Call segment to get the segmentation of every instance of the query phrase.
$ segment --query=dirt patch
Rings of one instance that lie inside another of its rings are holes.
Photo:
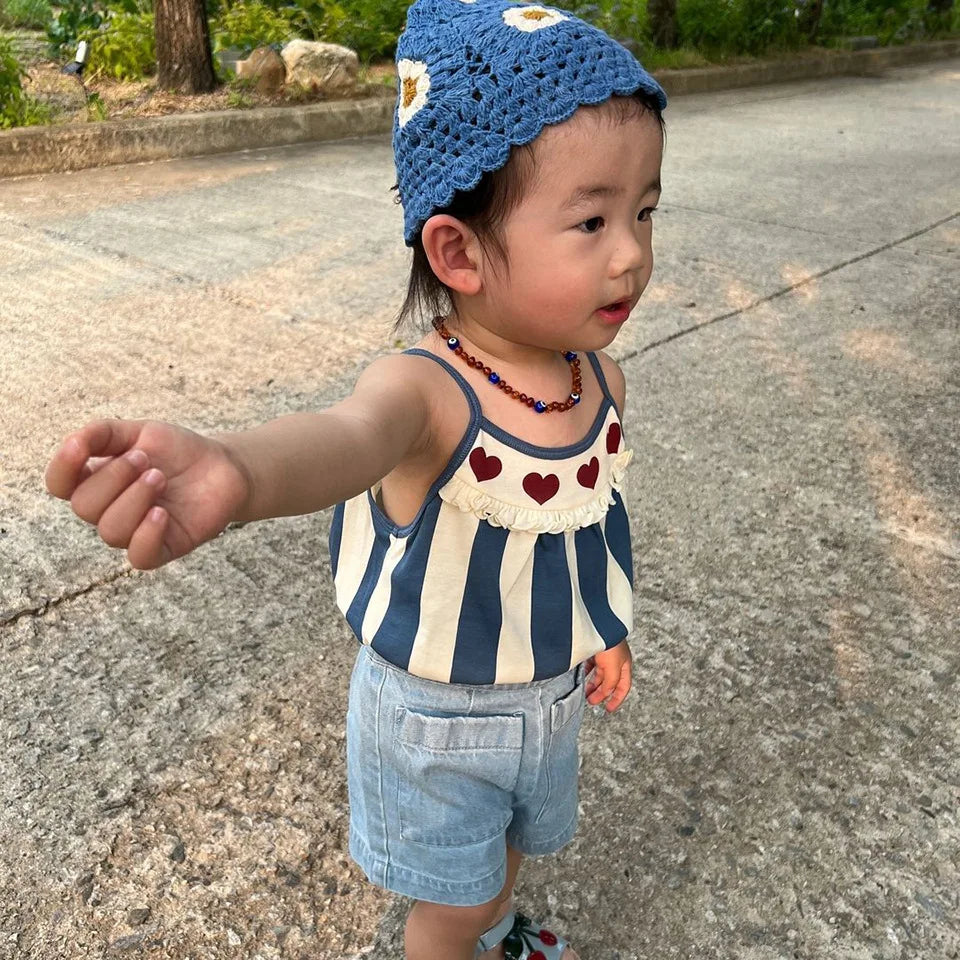
[[[393,96],[395,69],[392,62],[373,65],[361,71],[359,82],[352,90],[331,95],[304,88],[290,88],[274,96],[260,94],[253,90],[239,89],[227,84],[207,94],[180,94],[157,89],[155,77],[136,81],[118,81],[100,77],[86,82],[86,93],[75,78],[61,73],[61,64],[40,58],[29,65],[29,76],[23,87],[27,94],[55,107],[57,111],[55,123],[71,123],[102,119],[111,120],[153,117],[171,114],[317,103],[333,100],[365,99],[374,96]],[[103,107],[102,115],[88,105],[86,96],[96,94]]]

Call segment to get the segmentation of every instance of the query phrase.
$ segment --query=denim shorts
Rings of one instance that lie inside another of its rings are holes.
[[[352,673],[347,718],[347,760],[350,818],[350,854],[374,884],[408,897],[449,905],[474,906],[493,900],[501,891],[506,879],[506,843],[528,856],[557,852],[575,836],[578,811],[578,736],[585,704],[584,663],[552,679],[522,684],[476,685],[450,684],[420,678],[385,660],[367,645],[361,645]]]

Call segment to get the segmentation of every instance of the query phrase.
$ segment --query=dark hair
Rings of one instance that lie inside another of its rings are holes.
[[[430,215],[447,214],[464,222],[474,231],[485,254],[509,273],[509,265],[504,242],[503,226],[510,214],[519,204],[531,183],[536,171],[535,141],[513,147],[506,164],[499,169],[485,173],[471,191],[457,191],[449,205],[434,210]],[[424,330],[434,316],[457,310],[450,290],[433,272],[423,246],[421,230],[413,239],[411,268],[405,299],[394,320],[394,331],[398,330],[408,318],[416,321],[418,313]],[[649,111],[659,123],[662,137],[666,137],[666,126],[656,97],[643,91],[638,91],[628,96],[613,96],[601,106],[613,108],[607,113],[619,125]],[[400,187],[396,183],[391,189],[395,191]],[[399,193],[394,202],[401,203]]]

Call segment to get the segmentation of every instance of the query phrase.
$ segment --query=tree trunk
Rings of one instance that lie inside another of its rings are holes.
[[[654,45],[662,49],[673,49],[677,47],[678,41],[676,18],[677,0],[648,0],[648,13],[651,30],[651,35]]]
[[[811,44],[816,42],[823,11],[823,0],[807,0],[799,10],[798,23],[798,30]]]
[[[209,29],[204,0],[155,0],[155,32],[158,75],[157,84],[159,89],[188,93],[203,93],[213,91],[216,85],[210,42]]]

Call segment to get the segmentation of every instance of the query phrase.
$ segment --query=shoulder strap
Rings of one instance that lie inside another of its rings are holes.
[[[481,416],[481,404],[474,390],[460,372],[443,358],[429,351],[419,348],[410,348],[402,352],[405,354],[429,357],[443,367],[451,376],[463,392],[468,402],[471,412],[471,422]]]
[[[479,430],[482,414],[480,402],[467,380],[444,359],[429,351],[419,348],[411,348],[402,352],[406,354],[424,356],[430,358],[446,369],[462,391],[467,400],[470,412],[469,420],[460,441],[448,460],[446,465],[429,490],[425,503],[447,482],[467,456],[473,445]]]
[[[604,375],[602,369],[601,363],[594,352],[587,352],[587,356],[590,362],[603,394],[610,402],[620,418],[622,414],[616,401],[613,397],[610,391]]]

